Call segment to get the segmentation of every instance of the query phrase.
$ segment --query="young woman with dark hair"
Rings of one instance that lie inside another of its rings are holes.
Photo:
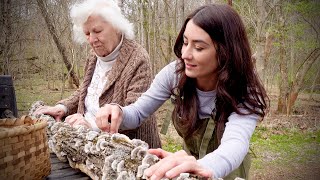
[[[200,7],[188,16],[177,38],[174,51],[178,59],[164,67],[157,75],[149,88],[135,103],[124,107],[108,104],[101,108],[98,113],[96,123],[99,128],[112,132],[116,132],[120,129],[130,129],[139,126],[145,118],[154,113],[167,99],[171,98],[174,104],[174,110],[172,115],[173,123],[177,131],[184,141],[184,150],[174,153],[170,153],[160,149],[152,149],[148,151],[162,158],[159,162],[148,168],[144,173],[152,179],[172,178],[183,172],[191,172],[200,176],[216,178],[223,177],[228,180],[233,175],[247,179],[249,165],[248,158],[249,142],[258,121],[264,117],[268,104],[268,97],[254,70],[250,47],[244,26],[238,14],[230,6],[213,4]],[[111,116],[111,125],[107,122]]]

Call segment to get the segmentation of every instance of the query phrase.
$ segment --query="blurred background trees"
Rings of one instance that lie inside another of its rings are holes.
[[[320,17],[320,2],[316,0],[204,0],[195,1],[189,0],[117,0],[124,14],[135,25],[136,40],[146,48],[150,55],[154,75],[164,66],[174,59],[173,47],[175,39],[186,16],[197,7],[210,3],[225,3],[233,6],[241,16],[245,24],[251,44],[255,64],[258,73],[269,93],[277,95],[277,101],[274,107],[278,113],[291,114],[295,103],[300,92],[308,92],[310,100],[320,92],[320,64],[319,60],[320,52],[320,39],[319,35]],[[86,44],[80,45],[73,42],[71,22],[69,16],[69,7],[76,0],[0,0],[0,74],[11,74],[17,82],[30,78],[43,79],[48,90],[61,90],[61,98],[65,88],[76,88],[81,80],[83,71],[83,65],[90,49]]]

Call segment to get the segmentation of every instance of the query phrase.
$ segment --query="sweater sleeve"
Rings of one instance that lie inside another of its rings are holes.
[[[162,69],[155,77],[149,89],[138,98],[136,102],[127,106],[122,107],[123,113],[123,120],[120,129],[132,129],[140,126],[143,121],[149,116],[155,112],[166,100],[170,98],[172,88],[175,82],[172,80],[175,79],[175,62],[172,62]]]
[[[254,114],[248,115],[240,115],[233,112],[229,117],[227,122],[223,136],[221,140],[221,145],[213,152],[208,154],[198,161],[202,166],[207,168],[213,171],[214,178],[222,178],[224,177],[240,166],[249,149],[249,143],[252,135],[256,126],[259,116]]]
[[[130,57],[130,62],[128,62],[132,64],[129,64],[132,72],[128,77],[128,79],[130,79],[128,87],[126,89],[126,96],[125,101],[123,105],[128,105],[134,102],[140,97],[142,93],[146,91],[150,85],[152,79],[150,63],[150,59],[148,54],[147,51],[140,46],[137,47]]]

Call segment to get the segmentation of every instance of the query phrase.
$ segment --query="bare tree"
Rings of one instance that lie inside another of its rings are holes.
[[[292,113],[292,109],[300,91],[306,82],[305,78],[307,74],[320,55],[319,36],[318,31],[315,27],[319,25],[317,21],[319,13],[314,9],[308,7],[315,6],[311,2],[297,2],[299,3],[288,4],[278,8],[281,10],[279,14],[281,24],[278,29],[280,42],[280,80],[279,86],[280,92],[278,100],[278,106],[277,111],[281,113],[285,113],[288,115]],[[290,48],[291,52],[291,56],[287,57],[286,53]],[[288,75],[289,73],[289,67],[294,75],[292,77]],[[296,56],[292,53],[295,51],[299,51]],[[301,37],[301,32],[307,34],[303,37]],[[289,37],[288,34],[296,37]],[[301,49],[299,44],[303,44]],[[290,58],[290,61],[286,60]],[[291,66],[287,65],[291,63]]]
[[[39,7],[41,13],[45,21],[49,31],[62,57],[64,63],[72,79],[74,84],[78,87],[79,87],[79,79],[75,73],[72,65],[68,59],[68,57],[66,53],[66,50],[57,36],[56,30],[51,21],[48,13],[46,9],[46,5],[44,1],[42,0],[37,0],[37,3]]]
[[[166,49],[165,51],[162,45],[161,47],[161,51],[163,56],[165,60],[165,63],[169,63],[171,59],[172,55],[172,37],[173,39],[171,32],[171,28],[172,28],[171,24],[170,11],[170,1],[166,0],[163,0],[164,4],[165,21],[166,35],[167,33],[166,43],[168,44],[165,44]]]
[[[278,104],[277,111],[281,113],[285,113],[287,109],[286,108],[288,97],[289,92],[288,75],[288,69],[286,59],[285,38],[283,33],[281,33],[279,38],[280,44],[280,53],[279,57],[280,65],[280,74],[279,89]],[[282,14],[280,11],[280,29],[284,29],[285,25],[285,23],[284,19],[281,14]]]
[[[297,72],[288,96],[287,113],[287,115],[291,114],[292,110],[292,108],[297,98],[302,86],[304,82],[304,79],[308,71],[317,59],[319,58],[320,54],[320,48],[316,48],[310,53],[301,66],[298,70]]]
[[[9,64],[11,55],[11,50],[10,50],[12,45],[11,34],[12,34],[11,15],[11,0],[1,0],[1,22],[3,25],[3,33],[2,35],[4,39],[3,44],[1,42],[1,47],[0,54],[2,55],[3,63],[3,67],[2,67],[4,75],[5,74],[10,74],[10,68]]]

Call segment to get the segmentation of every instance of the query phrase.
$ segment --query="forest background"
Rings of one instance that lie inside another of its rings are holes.
[[[150,55],[153,75],[174,59],[173,48],[177,34],[186,16],[197,7],[210,3],[223,3],[231,5],[241,16],[245,24],[251,45],[256,69],[268,92],[271,102],[271,107],[265,119],[257,128],[251,142],[254,156],[253,167],[251,171],[252,179],[282,179],[286,178],[299,179],[320,179],[320,133],[319,128],[320,106],[320,31],[320,0],[174,0],[119,0],[118,2],[124,14],[135,26],[136,41],[143,45]],[[83,76],[83,66],[90,48],[87,44],[79,45],[72,41],[72,27],[69,15],[69,8],[76,0],[0,0],[0,73],[13,76],[16,93],[19,115],[25,114],[35,100],[42,100],[50,105],[70,95],[79,85]],[[165,149],[172,151],[181,149],[181,141],[170,125],[168,131],[162,138]],[[162,125],[169,119],[170,103],[166,103],[157,113],[159,129],[163,131],[167,128]]]

